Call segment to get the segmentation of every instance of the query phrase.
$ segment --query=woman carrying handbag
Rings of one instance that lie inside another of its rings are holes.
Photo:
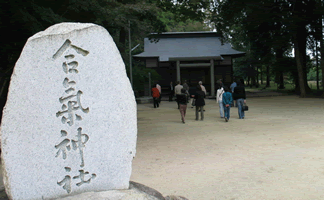
[[[239,119],[244,119],[245,117],[245,113],[243,107],[246,106],[245,108],[247,108],[246,103],[246,96],[245,89],[243,85],[244,84],[239,81],[237,81],[237,85],[234,89],[233,97],[235,101],[236,100],[237,100],[238,108]]]

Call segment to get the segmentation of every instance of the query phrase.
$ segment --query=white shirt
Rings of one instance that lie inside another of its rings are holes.
[[[175,95],[178,95],[176,94],[180,95],[181,94],[181,90],[183,87],[183,86],[179,84],[175,86]]]
[[[224,95],[222,95],[224,92],[223,86],[222,88],[217,90],[217,92],[216,99],[217,103],[222,102],[222,96]]]
[[[206,90],[204,86],[202,85],[200,85],[202,90],[202,92],[203,90],[206,96]]]
[[[161,94],[161,86],[158,84],[156,84],[156,88],[158,89],[160,94]]]

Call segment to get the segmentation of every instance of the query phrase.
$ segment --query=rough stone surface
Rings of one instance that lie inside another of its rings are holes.
[[[165,200],[190,200],[182,196],[178,196],[170,195],[168,196],[167,197],[166,195]]]
[[[130,184],[130,188],[127,190],[114,190],[98,192],[89,192],[72,196],[61,198],[56,200],[87,200],[91,199],[96,200],[165,200],[165,199],[162,195],[162,194],[155,190],[139,183],[133,182],[131,180]],[[181,200],[183,199],[178,199]]]
[[[62,23],[53,26],[29,38],[14,69],[11,79],[7,103],[3,111],[3,117],[1,126],[2,156],[4,183],[9,199],[49,199],[93,191],[102,191],[116,189],[128,189],[131,172],[131,163],[136,151],[137,123],[135,98],[120,54],[113,40],[107,31],[103,28],[94,24]]]

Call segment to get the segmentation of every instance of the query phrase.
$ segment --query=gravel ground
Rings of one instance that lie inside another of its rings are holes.
[[[324,120],[323,116],[324,106],[324,99],[302,98],[295,96],[279,96],[277,97],[262,97],[246,99],[250,110],[246,114],[246,118],[242,120],[238,118],[237,108],[231,108],[231,118],[227,123],[220,118],[218,106],[214,100],[206,100],[205,121],[195,121],[194,108],[188,107],[185,125],[181,123],[180,116],[176,103],[163,101],[160,108],[156,109],[150,104],[138,104],[138,132],[137,153],[133,163],[132,181],[138,182],[160,191],[164,196],[172,194],[185,196],[191,200],[273,200],[285,200],[289,199],[298,200],[324,200]]]

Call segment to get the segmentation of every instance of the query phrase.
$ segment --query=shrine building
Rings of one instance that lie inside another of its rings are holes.
[[[182,83],[185,79],[190,87],[195,87],[201,80],[206,88],[208,95],[215,97],[215,91],[217,88],[216,81],[222,79],[224,84],[231,84],[233,81],[233,59],[246,55],[245,53],[232,49],[231,45],[227,43],[222,44],[220,37],[222,36],[215,32],[167,32],[160,34],[151,34],[149,37],[144,39],[144,52],[133,56],[135,58],[144,60],[147,68],[155,69],[160,76],[161,74],[161,80],[158,81],[162,88],[167,88],[172,80],[175,86],[176,81],[180,81]]]

